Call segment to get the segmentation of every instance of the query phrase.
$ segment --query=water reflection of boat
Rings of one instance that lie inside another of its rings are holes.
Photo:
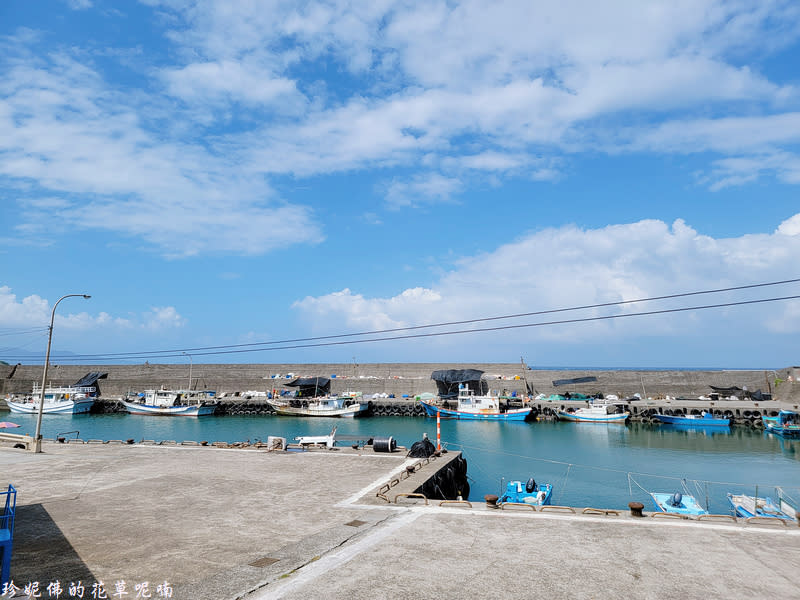
[[[694,497],[688,494],[684,495],[679,492],[671,493],[659,493],[655,492],[650,494],[659,511],[669,513],[685,515],[699,515],[708,514],[697,501]]]
[[[720,436],[727,436],[732,434],[730,427],[719,427],[717,426],[707,427],[691,425],[669,424],[661,424],[660,429],[665,431],[684,432],[693,435],[707,437]]]

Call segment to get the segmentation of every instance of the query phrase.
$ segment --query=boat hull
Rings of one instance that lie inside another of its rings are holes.
[[[531,412],[532,408],[514,409],[503,412],[488,411],[482,412],[470,412],[454,410],[436,406],[420,400],[420,404],[424,407],[427,416],[434,417],[438,414],[441,418],[465,420],[498,421],[524,421]]]
[[[309,417],[353,418],[365,414],[369,407],[368,403],[360,404],[355,404],[339,408],[322,408],[318,409],[314,408],[293,407],[269,403],[278,415],[288,416]]]
[[[75,401],[65,401],[54,403],[44,402],[42,414],[79,414],[89,412],[94,403],[94,399],[89,398]],[[39,410],[39,402],[15,402],[10,400],[6,400],[9,410],[14,413],[31,414],[38,414]]]
[[[214,415],[216,408],[216,404],[203,404],[168,406],[159,406],[135,403],[122,400],[122,403],[130,414],[139,415],[168,416],[187,416],[192,417],[207,416]]]
[[[732,494],[728,492],[727,496],[730,503],[734,509],[737,516],[745,518],[756,517],[773,518],[794,521],[795,517],[785,513],[778,507],[770,497],[761,497],[757,498],[753,496]]]
[[[706,418],[702,417],[694,418],[683,416],[675,416],[660,414],[656,414],[652,417],[664,424],[698,427],[730,427],[730,420],[726,418]]]
[[[582,415],[578,413],[572,413],[558,409],[557,414],[559,420],[574,422],[610,423],[624,423],[631,414],[627,412],[601,415]]]
[[[776,423],[768,422],[765,427],[765,430],[769,432],[783,437],[796,438],[800,437],[800,425],[781,425]]]

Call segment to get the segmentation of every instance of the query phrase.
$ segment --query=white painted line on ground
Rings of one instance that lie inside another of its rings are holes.
[[[379,487],[405,471],[406,467],[414,464],[420,460],[419,458],[411,458],[406,460],[398,467],[388,472],[388,475],[383,475],[378,479],[369,484],[351,496],[334,506],[338,507],[345,507],[353,504],[365,495],[374,489]],[[373,506],[372,508],[377,508]]]

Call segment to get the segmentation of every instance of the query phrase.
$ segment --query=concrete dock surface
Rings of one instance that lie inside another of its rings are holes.
[[[89,599],[93,583],[103,582],[108,598],[160,597],[166,583],[175,599],[350,598],[660,598],[678,595],[685,598],[800,597],[796,569],[800,561],[800,527],[792,526],[634,518],[627,514],[605,516],[488,509],[482,499],[471,504],[423,505],[405,497],[390,505],[375,496],[376,491],[416,461],[399,452],[391,454],[349,449],[300,453],[202,447],[46,443],[42,455],[0,446],[0,486],[10,481],[18,490],[18,508],[11,576],[18,588],[35,581],[45,599],[48,584],[58,580],[63,589],[80,580]],[[393,487],[389,496],[416,485],[435,472],[435,461]]]

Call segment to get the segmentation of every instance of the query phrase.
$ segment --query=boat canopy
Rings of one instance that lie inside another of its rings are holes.
[[[97,382],[101,379],[105,379],[109,376],[107,372],[89,372],[73,385],[73,387],[95,387],[95,391],[94,395],[99,396],[101,395],[99,386]]]
[[[326,377],[317,377],[299,378],[299,377],[287,383],[284,386],[298,388],[296,395],[302,397],[311,397],[328,394],[330,393],[330,379]]]
[[[553,386],[568,385],[583,383],[596,382],[598,377],[592,376],[586,376],[577,378],[554,380],[552,382]]]
[[[714,393],[727,397],[733,396],[740,399],[746,398],[758,401],[767,401],[772,399],[772,395],[769,393],[764,393],[761,389],[757,389],[754,393],[748,390],[737,386],[727,387],[721,387],[710,385]]]
[[[432,372],[431,378],[436,382],[439,396],[443,398],[458,396],[459,385],[464,384],[470,389],[478,393],[483,393],[483,383],[481,380],[484,371],[475,369],[443,369]]]

